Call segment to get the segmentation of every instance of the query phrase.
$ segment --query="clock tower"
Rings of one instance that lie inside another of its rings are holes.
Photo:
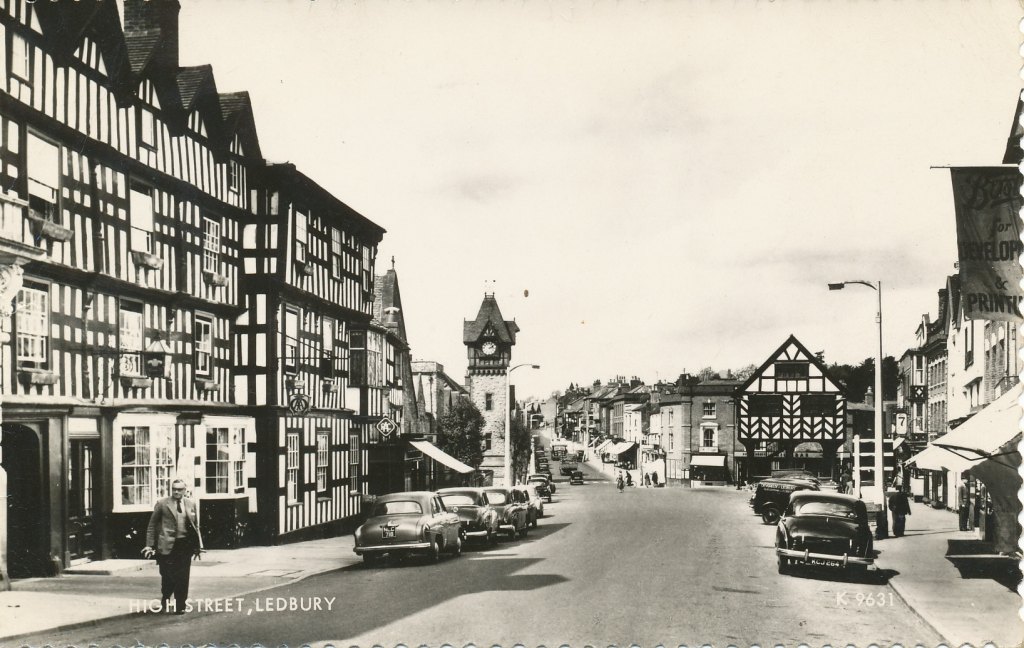
[[[467,348],[468,361],[466,383],[471,399],[483,415],[485,423],[482,431],[485,449],[481,469],[492,473],[494,484],[502,484],[504,479],[504,456],[506,439],[505,416],[510,404],[507,399],[508,389],[506,372],[510,364],[512,348],[516,343],[515,335],[520,330],[514,320],[505,322],[493,294],[485,294],[476,319],[464,322],[463,341]]]

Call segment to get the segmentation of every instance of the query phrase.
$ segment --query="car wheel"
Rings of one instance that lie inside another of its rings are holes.
[[[364,553],[362,557],[364,566],[368,567],[372,567],[377,566],[380,562],[380,556],[376,554]]]
[[[489,528],[488,528],[485,539],[486,544],[493,546],[497,543],[497,534]]]
[[[437,563],[440,558],[441,547],[436,537],[431,537],[430,544],[427,557],[429,562],[433,563]]]
[[[520,537],[524,538],[526,537],[528,533],[529,527],[528,525],[524,525],[520,532]]]
[[[462,555],[463,547],[463,541],[461,533],[456,539],[455,545],[453,553],[456,558]]]
[[[780,517],[778,509],[773,506],[768,506],[763,509],[763,511],[761,515],[762,519],[765,524],[773,524],[777,523]]]
[[[552,502],[552,498],[549,494],[549,496],[547,496],[547,502],[550,503]]]
[[[789,559],[783,556],[778,556],[778,573],[782,575],[788,575],[791,571],[789,563]]]
[[[533,528],[537,528],[538,524],[538,520],[536,516],[535,516],[532,521],[532,526]]]

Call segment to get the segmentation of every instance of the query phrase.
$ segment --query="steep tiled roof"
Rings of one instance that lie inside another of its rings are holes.
[[[504,320],[497,303],[493,295],[485,295],[478,314],[473,321],[464,321],[464,343],[470,343],[478,341],[490,324],[497,338],[505,344],[515,344],[515,335],[520,329],[514,321],[508,321]]]
[[[132,31],[125,34],[125,38],[128,60],[133,74],[139,74],[151,62],[161,38],[161,31],[158,27],[153,29]]]
[[[181,101],[182,108],[187,111],[191,109],[196,98],[204,83],[209,83],[213,81],[212,65],[201,65],[192,67],[180,68],[177,73],[177,80]]]

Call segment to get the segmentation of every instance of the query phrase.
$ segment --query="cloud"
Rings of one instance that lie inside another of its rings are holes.
[[[457,178],[454,182],[442,186],[442,191],[446,193],[453,193],[459,198],[480,204],[490,204],[502,200],[507,199],[509,195],[516,192],[523,184],[522,180],[509,176],[504,176],[496,174],[479,174]]]

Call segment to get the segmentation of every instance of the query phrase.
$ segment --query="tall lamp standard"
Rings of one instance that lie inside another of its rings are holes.
[[[534,369],[539,369],[540,365],[528,363],[523,363],[506,369],[505,373],[506,383],[505,416],[504,471],[504,484],[507,488],[513,486],[513,480],[511,470],[511,443],[512,439],[511,422],[511,391],[510,374],[515,370],[525,366],[528,366]]]
[[[882,286],[880,280],[874,283],[864,280],[853,280],[836,283],[828,283],[829,290],[841,290],[848,284],[860,284],[868,287],[876,291],[878,302],[877,320],[878,326],[878,338],[877,353],[875,361],[874,414],[874,476],[870,498],[881,505],[882,517],[877,521],[876,534],[878,538],[884,538],[888,536],[888,517],[885,493],[884,452],[883,444],[884,440],[882,417],[883,402],[882,381]]]

